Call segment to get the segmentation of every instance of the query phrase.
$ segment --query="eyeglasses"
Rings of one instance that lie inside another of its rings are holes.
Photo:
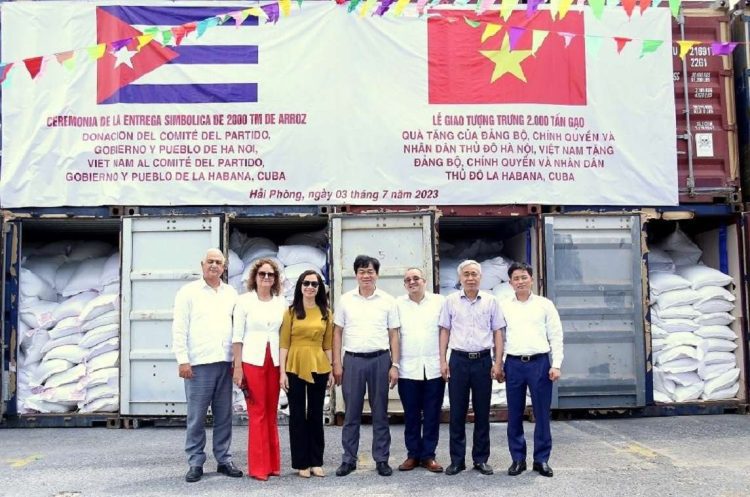
[[[261,278],[274,278],[276,277],[276,273],[272,272],[258,271],[257,276]]]
[[[404,283],[418,282],[423,278],[416,276],[412,277],[405,277],[403,281],[404,281]]]
[[[315,281],[310,281],[306,280],[302,281],[302,287],[307,287],[318,288],[319,284],[319,282]]]

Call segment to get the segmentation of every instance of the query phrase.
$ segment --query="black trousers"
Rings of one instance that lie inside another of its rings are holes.
[[[328,378],[328,374],[313,373],[314,383],[309,383],[292,373],[287,373],[289,383],[288,398],[290,415],[289,422],[290,448],[293,468],[297,470],[323,466],[323,456],[325,447],[323,425],[323,407]]]
[[[452,463],[460,464],[465,462],[466,446],[466,419],[469,402],[469,392],[471,391],[472,404],[474,415],[472,458],[474,463],[486,463],[490,455],[490,428],[489,419],[492,381],[491,376],[492,359],[490,355],[477,359],[472,359],[453,353],[449,358],[450,376],[448,385],[450,404],[450,423],[449,427],[450,439],[450,455]]]

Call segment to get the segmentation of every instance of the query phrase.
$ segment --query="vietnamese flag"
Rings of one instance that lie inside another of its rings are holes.
[[[584,21],[582,12],[570,12],[563,20],[554,21],[549,10],[541,10],[528,19],[525,11],[514,11],[507,22],[503,22],[496,11],[478,14],[468,10],[435,10],[438,15],[428,19],[428,75],[430,104],[498,104],[519,103],[565,105],[587,105],[586,86]],[[532,54],[533,29],[551,32],[536,53]],[[500,29],[482,43],[482,35],[486,24],[501,24]],[[575,33],[567,48],[564,38],[557,33]],[[484,23],[475,29],[466,22],[464,18]]]

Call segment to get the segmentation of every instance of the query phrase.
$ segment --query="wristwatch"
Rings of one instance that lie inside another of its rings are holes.
[[[391,366],[392,367],[397,368],[395,369],[400,370],[400,367],[398,363],[392,363]]]

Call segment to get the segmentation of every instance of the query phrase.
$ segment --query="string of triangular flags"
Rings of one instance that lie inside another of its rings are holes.
[[[18,61],[0,62],[0,84],[8,84],[10,71],[25,67],[32,80],[37,78],[47,63],[54,61],[69,70],[73,70],[82,53],[90,60],[98,60],[110,49],[113,54],[137,40],[137,51],[155,40],[165,46],[181,44],[186,37],[194,35],[199,39],[209,29],[223,25],[233,20],[236,26],[240,26],[248,17],[252,16],[264,19],[266,23],[277,23],[281,15],[288,16],[291,12],[292,0],[278,0],[272,3],[252,7],[169,28],[150,27],[145,29],[141,35],[63,52],[23,59]],[[584,36],[587,43],[596,51],[604,38],[611,38],[615,43],[620,54],[627,44],[633,41],[641,42],[641,56],[655,52],[665,40],[637,39],[622,37],[607,37],[566,32],[532,30],[533,52],[539,48],[550,32],[564,38],[566,48],[576,36]],[[347,12],[355,12],[360,5],[359,14],[362,18],[372,11],[372,16],[383,16],[390,11],[392,16],[401,16],[410,0],[372,0],[334,0],[340,5],[348,3]],[[684,58],[695,45],[710,45],[712,56],[730,55],[739,42],[680,40],[674,42],[679,48],[679,57]],[[621,4],[630,18],[637,2],[639,1],[641,15],[647,8],[657,6],[663,0],[621,0]],[[563,19],[572,6],[574,0],[550,0],[551,16]],[[485,26],[482,42],[496,33],[503,27],[500,23],[482,22],[464,18],[473,27]],[[507,22],[512,11],[517,7],[519,0],[500,0],[500,18]],[[452,0],[417,0],[416,7],[420,17],[428,7],[448,5]],[[509,29],[508,35],[511,51],[515,46],[516,42],[527,28],[506,25]],[[597,18],[601,18],[606,0],[588,0],[588,4]],[[527,0],[527,16],[535,15],[544,0]],[[492,7],[496,0],[477,0],[476,13],[482,13]],[[679,15],[682,0],[668,0],[673,15]],[[453,5],[461,7],[467,5],[470,0],[455,0]],[[585,0],[577,0],[577,5],[582,6]],[[301,7],[304,0],[296,0]],[[434,15],[440,16],[438,10]]]

